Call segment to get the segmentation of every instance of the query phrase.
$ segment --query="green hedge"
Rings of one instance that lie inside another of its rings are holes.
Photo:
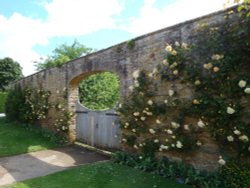
[[[7,95],[7,93],[1,92],[0,93],[0,113],[4,113],[4,107]]]

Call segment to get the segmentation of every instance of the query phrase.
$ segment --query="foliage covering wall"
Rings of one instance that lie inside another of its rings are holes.
[[[219,164],[224,165],[226,161],[231,159],[242,160],[247,159],[250,155],[250,118],[250,61],[249,57],[250,51],[250,38],[249,17],[242,16],[236,21],[227,21],[228,17],[232,16],[233,12],[229,12],[225,17],[226,22],[223,26],[207,27],[206,24],[197,29],[190,44],[178,41],[169,41],[165,49],[165,57],[161,62],[157,62],[153,70],[149,72],[146,70],[135,70],[133,74],[134,82],[130,87],[131,93],[120,106],[118,110],[121,118],[121,126],[123,130],[123,136],[122,141],[125,146],[138,153],[141,154],[141,158],[161,154],[167,153],[171,151],[182,152],[188,152],[202,148],[206,141],[202,138],[205,132],[209,132],[210,136],[215,139],[218,144],[222,156],[218,157]],[[166,91],[164,95],[159,95],[162,91]]]

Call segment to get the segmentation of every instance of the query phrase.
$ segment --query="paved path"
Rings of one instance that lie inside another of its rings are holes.
[[[61,148],[42,151],[35,152],[8,157],[0,158],[0,186],[9,184],[20,181],[50,174],[56,172],[64,170],[71,167],[83,164],[96,162],[99,161],[108,160],[108,157],[86,149],[80,147],[74,146],[67,147]]]

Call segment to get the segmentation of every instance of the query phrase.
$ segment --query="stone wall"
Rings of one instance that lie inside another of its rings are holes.
[[[128,87],[133,83],[132,74],[136,69],[144,69],[150,71],[153,69],[154,65],[160,63],[164,59],[166,43],[173,43],[176,41],[190,43],[195,39],[196,31],[200,26],[205,24],[210,27],[218,26],[223,24],[227,21],[223,18],[229,10],[225,10],[182,23],[154,32],[141,36],[130,41],[119,44],[111,47],[85,56],[66,63],[61,67],[48,69],[27,77],[21,80],[20,81],[22,87],[28,87],[41,88],[52,92],[50,99],[53,102],[60,101],[64,102],[66,108],[71,112],[75,112],[76,108],[76,102],[78,99],[78,85],[81,80],[92,74],[99,72],[108,71],[113,72],[119,75],[121,89],[120,87],[121,98],[128,93]],[[185,161],[203,169],[216,167],[215,161],[218,159],[218,148],[214,140],[209,135],[205,134],[203,136],[207,144],[198,152],[187,155],[183,155],[172,153],[171,156],[174,159],[185,160]],[[57,112],[51,110],[49,113],[49,118],[42,122],[43,126],[53,129],[53,125],[56,117],[57,117]],[[70,141],[74,141],[76,137],[75,131],[76,125],[76,117],[74,116],[71,120],[68,137]],[[236,17],[233,16],[227,20],[235,21]],[[181,87],[185,89],[185,86],[179,86]],[[190,95],[189,91],[186,95]]]

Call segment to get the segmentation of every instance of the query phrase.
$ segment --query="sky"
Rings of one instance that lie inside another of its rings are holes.
[[[64,43],[71,44],[76,40],[88,47],[98,50],[110,47],[111,46],[134,38],[138,36],[204,15],[223,9],[223,5],[228,0],[0,0],[0,59],[10,57],[22,65],[24,75],[27,76],[36,72],[34,62],[51,54],[56,47]]]

